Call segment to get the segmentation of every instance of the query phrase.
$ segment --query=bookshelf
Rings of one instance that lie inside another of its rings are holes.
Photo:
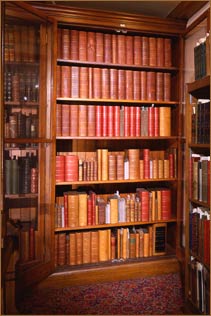
[[[208,60],[209,58],[209,36],[207,36],[209,29],[209,15],[205,15],[204,20],[199,21],[197,31],[191,30],[192,34],[190,37],[187,33],[187,40],[192,44],[192,56],[194,64],[191,80],[195,77],[196,80],[187,82],[186,97],[186,170],[189,170],[186,182],[186,201],[185,205],[186,209],[186,227],[188,227],[186,234],[186,266],[185,291],[187,303],[196,314],[210,314],[210,218],[210,73]],[[195,52],[194,47],[201,36],[205,40],[206,50],[206,54],[199,59]],[[196,63],[204,64],[203,69],[207,70],[199,78],[195,73],[200,68]]]

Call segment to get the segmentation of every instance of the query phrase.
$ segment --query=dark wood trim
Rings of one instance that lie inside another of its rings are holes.
[[[174,18],[179,19],[186,20],[186,21],[192,16],[205,5],[210,2],[208,1],[181,1],[179,5],[169,13],[168,18]]]

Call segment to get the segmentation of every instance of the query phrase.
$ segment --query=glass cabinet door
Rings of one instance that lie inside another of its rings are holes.
[[[52,36],[52,25],[44,16],[39,15],[26,4],[18,2],[5,2],[3,8],[4,17],[2,29],[3,49],[3,106],[3,119],[4,123],[3,140],[3,191],[4,201],[3,206],[5,218],[6,232],[7,237],[18,231],[18,254],[16,277],[21,279],[25,278],[25,285],[30,284],[34,279],[39,278],[45,273],[50,272],[52,266],[51,261],[51,227],[52,199],[53,195],[52,184],[51,162],[53,146],[52,137],[51,110],[52,102],[51,93],[52,75],[51,70],[52,58],[50,45],[53,45]],[[48,268],[40,270],[36,267],[46,264]],[[34,266],[36,271],[32,273]]]

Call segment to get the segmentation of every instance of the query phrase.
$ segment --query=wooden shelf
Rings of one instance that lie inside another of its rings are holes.
[[[194,97],[198,99],[209,99],[210,97],[210,76],[207,76],[203,78],[187,84],[188,86],[188,93],[192,95]]]

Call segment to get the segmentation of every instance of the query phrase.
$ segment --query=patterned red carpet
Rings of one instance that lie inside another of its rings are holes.
[[[19,310],[20,314],[28,315],[32,314],[41,315],[174,315],[181,315],[183,304],[181,280],[179,274],[169,274],[165,275],[141,279],[136,279],[102,283],[91,285],[70,287],[61,289],[47,289],[40,290],[32,295],[29,293],[25,295],[24,300],[20,303]]]

